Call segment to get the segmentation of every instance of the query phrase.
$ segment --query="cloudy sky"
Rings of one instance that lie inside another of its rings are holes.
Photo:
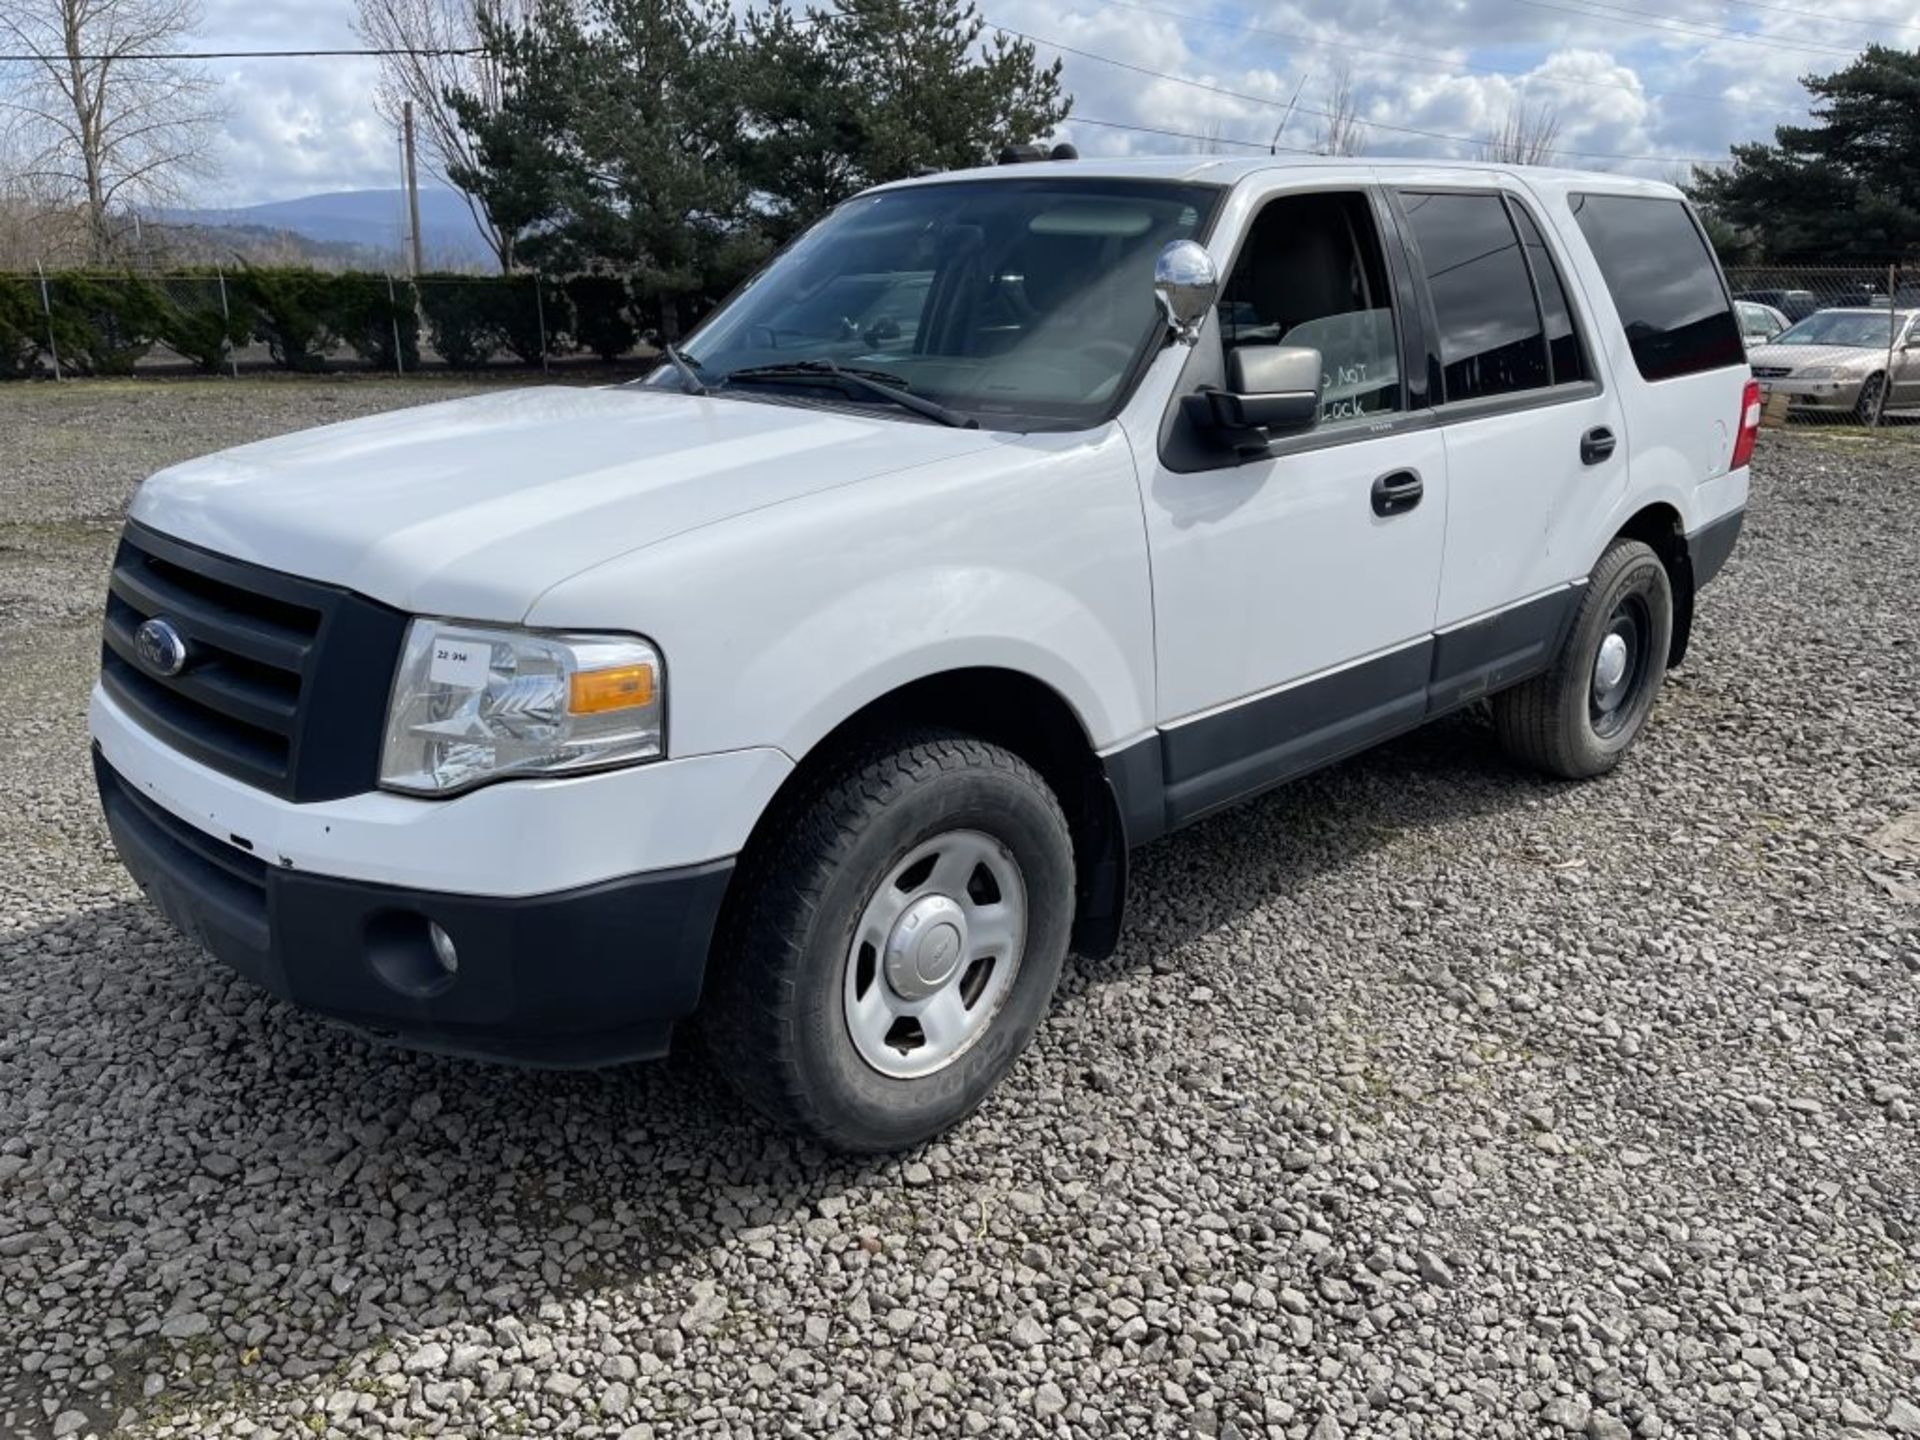
[[[1558,113],[1560,163],[1665,177],[1806,114],[1800,75],[1837,68],[1867,43],[1920,46],[1920,0],[1440,0],[1413,5],[1378,0],[979,0],[987,20],[1035,39],[1042,56],[1062,55],[1076,113],[1063,132],[1087,154],[1205,149],[1246,153],[1234,140],[1267,145],[1279,127],[1281,145],[1312,147],[1340,74],[1350,76],[1373,153],[1462,157],[1518,103]],[[376,62],[360,59],[216,63],[230,108],[218,182],[204,187],[200,203],[229,206],[339,189],[388,187],[398,182],[394,138],[371,106]],[[206,0],[200,40],[218,49],[353,47],[352,0]],[[1119,127],[1146,127],[1204,139],[1180,138]]]

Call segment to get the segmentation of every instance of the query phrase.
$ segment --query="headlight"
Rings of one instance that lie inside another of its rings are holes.
[[[436,619],[416,619],[408,629],[389,704],[381,770],[384,788],[442,796],[502,777],[558,775],[655,758],[662,754],[664,705],[662,665],[655,648],[636,637],[489,628]]]
[[[1844,373],[1840,367],[1829,365],[1813,365],[1796,370],[1792,377],[1796,379],[1836,379]]]

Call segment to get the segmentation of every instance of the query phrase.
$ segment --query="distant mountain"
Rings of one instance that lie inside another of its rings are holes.
[[[355,263],[401,266],[407,226],[405,191],[389,189],[336,192],[236,208],[167,208],[150,212],[150,221],[207,232],[239,232],[249,236],[278,233],[298,237],[331,256],[355,256]],[[420,191],[422,245],[428,269],[493,269],[493,256],[459,193],[435,186]]]

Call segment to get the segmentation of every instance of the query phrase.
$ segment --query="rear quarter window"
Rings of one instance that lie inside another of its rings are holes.
[[[1728,293],[1702,232],[1681,200],[1656,197],[1582,194],[1571,197],[1573,213],[1595,257],[1622,321],[1638,370],[1646,380],[1657,381],[1746,363],[1744,349]]]

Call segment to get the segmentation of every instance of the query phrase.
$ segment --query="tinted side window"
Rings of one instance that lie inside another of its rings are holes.
[[[1548,349],[1520,245],[1501,198],[1492,194],[1402,193],[1402,205],[1410,223],[1436,313],[1447,402],[1513,393],[1550,385]]]
[[[1512,209],[1538,293],[1550,353],[1553,383],[1564,384],[1588,379],[1583,350],[1576,332],[1569,304],[1551,252],[1533,218],[1523,206],[1513,203]]]
[[[1573,212],[1590,246],[1618,310],[1639,371],[1647,380],[1659,380],[1745,363],[1745,355],[1729,299],[1704,238],[1681,200],[1656,197],[1577,195],[1572,198]]]
[[[1354,192],[1281,196],[1261,209],[1217,305],[1222,343],[1229,350],[1242,344],[1315,347],[1322,355],[1324,386],[1321,420],[1324,425],[1403,409],[1398,346],[1383,256],[1374,219],[1365,196]]]

